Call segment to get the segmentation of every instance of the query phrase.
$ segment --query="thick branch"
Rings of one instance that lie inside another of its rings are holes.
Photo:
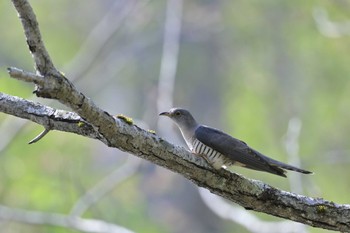
[[[313,198],[282,191],[258,181],[247,179],[239,175],[224,170],[218,171],[213,170],[200,158],[194,156],[183,148],[178,146],[175,146],[165,141],[154,134],[144,130],[135,125],[130,124],[123,119],[115,118],[117,132],[113,137],[118,138],[118,142],[109,146],[111,146],[128,152],[156,164],[167,168],[184,176],[199,186],[207,189],[214,193],[234,202],[239,204],[249,210],[253,210],[292,220],[313,226],[318,227],[346,232],[350,231],[350,205],[341,205],[318,198]],[[0,94],[0,111],[33,121],[44,126],[51,125],[53,129],[69,132],[97,139],[102,141],[108,144],[89,124],[84,122],[80,117],[73,113],[54,109],[16,97],[11,96],[4,94]]]

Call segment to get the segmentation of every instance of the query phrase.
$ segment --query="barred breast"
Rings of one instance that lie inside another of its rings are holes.
[[[196,139],[194,139],[192,143],[192,147],[191,150],[192,152],[201,156],[203,156],[203,158],[207,160],[208,163],[218,170],[219,169],[224,165],[228,166],[232,165],[232,161],[226,157],[222,154],[215,150],[207,146],[198,140]]]

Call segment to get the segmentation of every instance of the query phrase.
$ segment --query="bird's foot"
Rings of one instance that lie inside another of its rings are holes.
[[[207,163],[208,164],[212,167],[214,167],[216,169],[213,165],[214,165],[206,156],[202,154],[198,154],[193,152],[191,152],[193,155],[203,158]]]

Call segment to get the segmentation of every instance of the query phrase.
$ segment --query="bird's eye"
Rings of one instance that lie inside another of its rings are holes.
[[[180,116],[182,114],[178,111],[176,112],[175,113],[176,116]]]

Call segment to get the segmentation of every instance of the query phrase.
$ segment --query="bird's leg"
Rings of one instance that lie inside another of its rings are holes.
[[[215,162],[209,160],[206,155],[202,154],[197,154],[199,153],[192,152],[193,155],[201,157],[212,167],[216,170],[220,170],[222,167],[223,166],[218,167],[215,163]]]
[[[194,153],[196,152],[190,152],[195,156],[202,157],[208,164],[212,166],[212,164],[206,156],[202,154]]]

